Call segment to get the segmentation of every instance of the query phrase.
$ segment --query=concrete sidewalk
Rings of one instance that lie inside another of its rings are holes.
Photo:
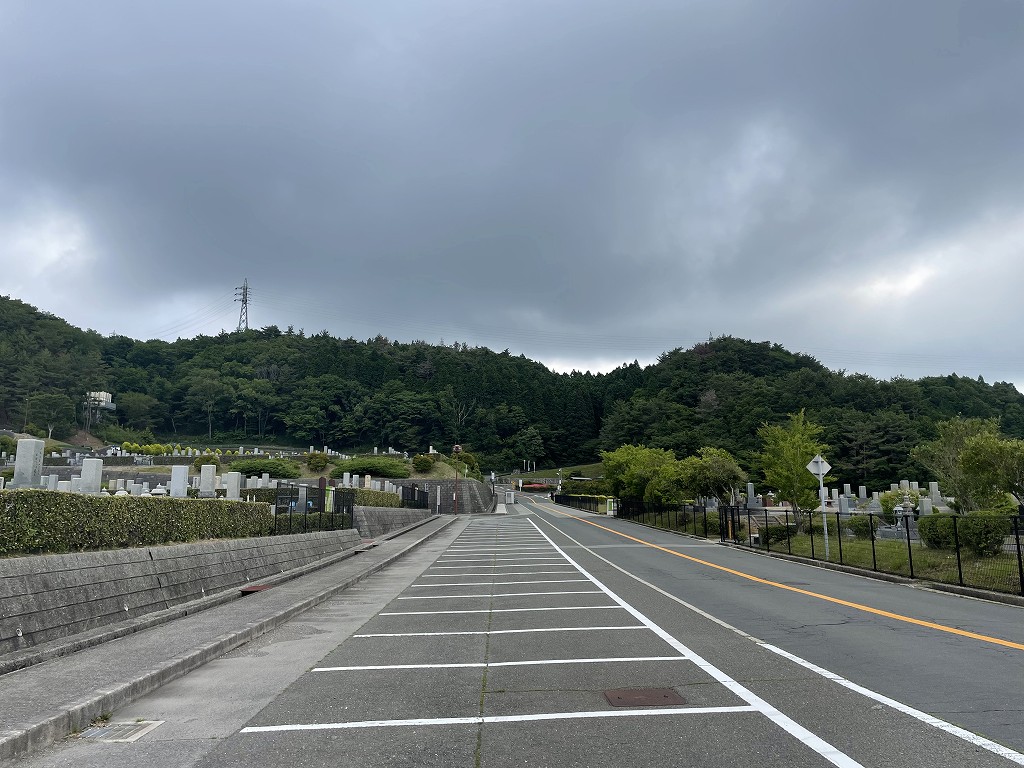
[[[28,753],[84,728],[103,714],[111,712],[297,616],[392,563],[454,522],[454,516],[435,517],[398,535],[378,540],[374,547],[313,572],[238,599],[65,656],[0,675],[0,760]]]

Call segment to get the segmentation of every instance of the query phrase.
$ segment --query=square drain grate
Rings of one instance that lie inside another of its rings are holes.
[[[686,704],[686,700],[671,688],[651,688],[649,689],[618,689],[605,691],[605,696],[612,706],[621,707],[654,706],[680,706]]]
[[[112,722],[105,725],[94,726],[87,729],[80,734],[80,738],[87,738],[95,741],[127,743],[134,742],[163,723],[165,721],[139,721],[137,722]]]

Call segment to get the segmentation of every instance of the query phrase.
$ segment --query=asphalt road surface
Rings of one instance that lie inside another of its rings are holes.
[[[17,763],[35,768],[145,765],[232,768],[343,766],[673,766],[1024,766],[1024,609],[792,563],[521,497],[509,514],[462,519],[411,556],[284,626],[113,714],[116,721],[163,721],[132,744],[73,738]]]

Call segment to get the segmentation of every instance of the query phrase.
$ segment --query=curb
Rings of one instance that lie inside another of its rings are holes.
[[[320,592],[260,621],[251,623],[240,630],[226,633],[215,640],[182,656],[170,660],[112,689],[101,691],[94,697],[69,705],[63,713],[36,724],[21,724],[19,730],[0,733],[0,759],[8,759],[23,755],[46,746],[76,731],[80,731],[107,712],[111,712],[275,628],[385,568],[449,527],[458,519],[453,517],[431,532],[348,579]]]

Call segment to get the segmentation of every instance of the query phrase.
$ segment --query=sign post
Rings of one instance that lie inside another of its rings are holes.
[[[807,466],[808,471],[809,471],[818,478],[819,486],[819,497],[821,505],[823,524],[823,529],[825,549],[825,559],[829,562],[829,546],[828,527],[823,480],[824,476],[831,470],[831,466],[820,454],[816,454]]]

